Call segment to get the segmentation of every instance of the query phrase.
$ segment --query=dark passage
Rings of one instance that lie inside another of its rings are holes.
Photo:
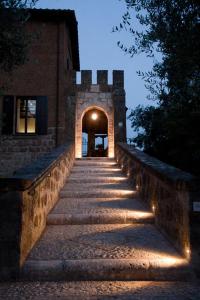
[[[92,157],[106,157],[108,153],[107,141],[108,133],[108,120],[106,115],[103,111],[96,109],[91,109],[85,113],[84,118],[83,116],[82,132],[87,134],[88,139],[84,141],[85,145],[83,145],[83,147],[87,147],[86,150],[85,156]],[[101,141],[97,143],[97,139]]]

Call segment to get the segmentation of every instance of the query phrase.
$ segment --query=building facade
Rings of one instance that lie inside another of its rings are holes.
[[[31,17],[27,25],[27,31],[33,35],[33,39],[29,53],[28,62],[14,71],[11,75],[0,74],[0,87],[5,86],[0,103],[1,126],[0,147],[0,174],[8,174],[14,170],[35,159],[39,156],[50,151],[56,146],[64,143],[66,137],[71,138],[73,130],[71,120],[71,103],[67,101],[72,79],[71,70],[79,70],[79,60],[78,37],[77,23],[74,11],[66,10],[38,10],[34,9],[31,13]]]
[[[30,46],[28,62],[11,73],[13,74],[0,74],[0,87],[4,87],[3,94],[0,98],[0,114],[1,118],[0,127],[0,176],[11,175],[16,170],[50,151],[54,148],[69,141],[74,141],[76,149],[76,157],[82,157],[82,132],[88,133],[88,145],[87,156],[93,156],[104,155],[114,157],[114,142],[126,140],[126,115],[124,81],[123,71],[113,71],[113,83],[108,85],[108,71],[97,71],[97,84],[92,84],[92,71],[82,71],[82,79],[81,84],[76,84],[76,73],[80,67],[77,23],[74,11],[68,10],[51,10],[33,9],[27,25],[27,31],[33,35],[33,40]],[[93,121],[93,129],[89,123],[89,112],[101,113],[101,121],[97,127]],[[107,138],[107,145],[98,151],[95,150],[95,136],[101,137],[103,142]]]

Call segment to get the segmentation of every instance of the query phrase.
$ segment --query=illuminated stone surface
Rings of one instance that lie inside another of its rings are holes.
[[[148,155],[132,146],[121,143],[116,146],[116,159],[121,166],[124,165],[123,172],[130,173],[129,177],[136,187],[138,193],[145,202],[154,212],[156,224],[180,253],[189,260],[191,259],[191,262],[195,267],[197,274],[200,274],[198,270],[199,258],[200,249],[198,245],[199,234],[194,228],[199,225],[199,216],[192,212],[191,203],[198,198],[192,190],[199,190],[199,183],[193,186],[194,179],[192,175],[184,172],[157,159]]]
[[[200,287],[198,283],[194,284],[183,282],[152,282],[146,281],[132,282],[122,281],[112,282],[106,281],[102,282],[96,281],[86,281],[80,282],[54,282],[14,283],[10,284],[6,283],[0,284],[0,294],[2,300],[18,299],[23,300],[27,299],[48,300],[60,299],[71,300],[78,300],[82,299],[87,300],[111,299],[126,300],[147,300],[151,299],[160,300],[198,300],[200,293]]]
[[[184,279],[190,275],[187,261],[183,259],[152,224],[153,220],[153,215],[137,197],[137,193],[130,186],[127,178],[120,182],[114,181],[109,183],[105,182],[106,174],[115,178],[125,178],[112,160],[76,160],[72,173],[60,194],[60,200],[49,215],[47,222],[48,226],[43,236],[33,249],[22,271],[22,279],[29,280],[125,280],[171,280]],[[88,174],[94,180],[88,181]]]
[[[153,225],[143,224],[105,224],[95,224],[91,225],[86,225],[48,226],[44,235],[37,245],[33,250],[29,256],[29,260],[51,260],[74,259],[102,259],[106,258],[121,259],[150,259],[151,261],[162,259],[164,255],[169,256],[178,256],[176,252],[157,230]]]
[[[108,156],[110,157],[114,157],[114,108],[112,96],[112,93],[108,92],[107,94],[98,92],[94,92],[92,89],[92,84],[90,87],[90,91],[88,92],[78,92],[77,94],[76,107],[76,112],[75,133],[76,131],[75,138],[75,154],[76,158],[78,158],[82,157],[82,122],[83,118],[87,111],[94,109],[104,112],[107,117],[108,121]]]
[[[122,175],[121,171],[111,171],[112,168],[119,169],[113,160],[106,159],[94,160],[85,159],[76,161],[72,172],[67,182],[62,191],[60,200],[51,213],[48,218],[48,224],[98,224],[119,224],[139,222],[153,222],[153,215],[142,202],[138,200],[135,193],[131,188],[126,177]],[[105,174],[110,174],[109,176],[105,176]]]
[[[82,158],[82,122],[87,112],[91,110],[102,112],[106,115],[108,122],[107,126],[108,142],[108,156],[114,158],[114,147],[115,143],[120,142],[126,142],[126,108],[125,101],[124,78],[124,72],[121,70],[114,70],[113,73],[112,84],[108,84],[108,71],[104,70],[97,70],[97,84],[92,83],[92,70],[85,70],[81,72],[81,84],[76,84],[76,93],[75,100],[76,104],[75,113],[75,154],[76,158]]]

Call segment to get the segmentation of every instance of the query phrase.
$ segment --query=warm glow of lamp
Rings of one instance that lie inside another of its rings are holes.
[[[191,251],[189,247],[186,247],[185,249],[185,253],[188,260],[189,259],[191,255]]]
[[[171,257],[166,255],[165,257],[163,254],[163,258],[160,260],[160,264],[162,267],[166,267],[175,266],[182,265],[186,264],[186,261],[183,259],[176,257]]]
[[[109,170],[113,172],[118,172],[122,170],[119,168],[110,168]]]
[[[188,248],[186,248],[186,253],[189,254],[190,254],[190,249]]]
[[[94,121],[98,119],[98,117],[97,113],[92,113],[91,118],[93,119],[91,120],[95,120]]]
[[[142,218],[143,219],[148,219],[152,218],[152,214],[151,212],[139,211],[134,210],[132,211],[129,210],[127,213],[128,217],[130,217],[138,219]]]
[[[112,180],[117,182],[120,181],[124,181],[128,179],[125,177],[106,177],[109,179],[107,180],[112,179]],[[111,183],[112,183],[112,182],[111,181]]]

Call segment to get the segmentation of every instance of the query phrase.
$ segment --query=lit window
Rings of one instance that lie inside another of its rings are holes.
[[[8,95],[3,97],[3,115],[2,130],[2,134],[5,135],[19,134],[26,135],[30,134],[44,135],[48,134],[48,100],[47,96],[12,96]]]
[[[16,133],[36,133],[36,99],[29,99],[21,98],[17,98],[16,105]]]

